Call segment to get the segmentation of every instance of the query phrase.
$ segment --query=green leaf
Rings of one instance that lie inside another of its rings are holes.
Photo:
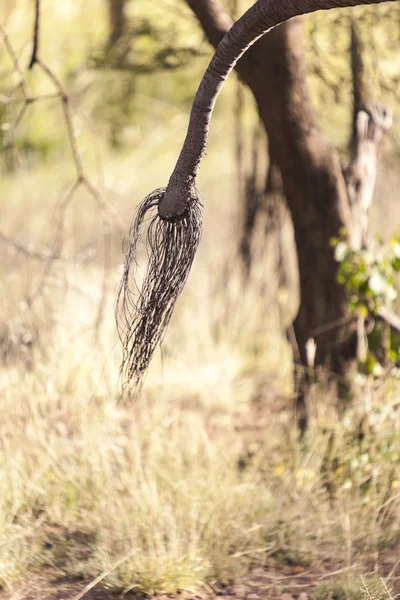
[[[370,352],[368,352],[365,362],[359,364],[358,369],[360,373],[367,375],[371,375],[375,378],[381,377],[384,371],[383,367],[378,361],[375,355]]]

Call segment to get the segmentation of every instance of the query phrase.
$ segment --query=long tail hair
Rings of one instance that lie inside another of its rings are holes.
[[[169,323],[176,302],[185,284],[201,238],[202,228],[202,206],[197,193],[192,198],[185,212],[179,217],[172,219],[162,219],[158,213],[158,206],[165,193],[165,188],[160,188],[148,195],[138,207],[127,238],[128,243],[124,266],[123,277],[118,291],[116,305],[116,316],[118,332],[123,346],[123,358],[121,367],[122,385],[125,390],[138,387],[154,353],[161,343]],[[143,235],[149,263],[140,290],[137,284],[136,277],[138,266],[138,251]]]

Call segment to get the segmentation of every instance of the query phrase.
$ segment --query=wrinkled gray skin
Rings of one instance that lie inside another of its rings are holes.
[[[385,1],[393,2],[398,0],[258,0],[232,27],[220,43],[210,63],[197,91],[192,108],[187,135],[176,165],[168,184],[165,195],[159,202],[159,216],[163,219],[172,219],[180,216],[184,213],[195,194],[196,178],[201,160],[206,150],[210,120],[215,103],[225,81],[239,59],[253,43],[275,26],[293,17],[310,13],[320,10],[329,10],[335,8],[375,4]]]

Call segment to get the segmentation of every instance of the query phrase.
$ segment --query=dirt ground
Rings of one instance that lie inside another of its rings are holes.
[[[390,577],[388,584],[393,598],[400,597],[400,549],[391,549],[385,554],[380,552],[378,573],[376,567],[376,556],[365,557],[362,565],[353,565],[349,568],[339,568],[334,564],[319,564],[314,566],[288,565],[279,569],[258,569],[224,587],[212,582],[197,590],[184,590],[175,595],[161,594],[156,596],[110,591],[104,586],[105,574],[92,581],[86,581],[76,577],[66,576],[60,577],[60,571],[48,569],[31,574],[28,583],[21,584],[12,590],[0,590],[0,600],[118,600],[124,598],[128,600],[144,600],[152,597],[158,600],[216,600],[220,598],[224,600],[312,600],[325,598],[333,600],[344,596],[329,592],[335,588],[335,582],[350,580],[357,591],[362,585],[362,575],[366,578]],[[272,401],[269,393],[261,394],[253,404],[248,415],[238,414],[236,426],[245,436],[249,434],[252,440],[258,434],[262,436],[272,413],[282,413],[283,419],[287,418],[288,399],[274,396]],[[67,533],[55,527],[54,536],[66,537]],[[87,539],[82,537],[83,550]],[[322,588],[326,586],[324,595]]]
[[[361,578],[356,568],[346,569],[316,573],[298,566],[287,568],[281,571],[255,571],[248,576],[222,588],[212,584],[199,590],[193,591],[183,591],[175,596],[163,595],[157,595],[157,600],[213,600],[219,598],[226,600],[311,600],[315,597],[315,592],[323,583],[327,584],[336,578],[350,577],[355,581],[359,580],[361,585]],[[49,571],[41,574],[32,575],[28,584],[23,585],[9,593],[0,593],[0,600],[79,600],[83,598],[87,600],[115,600],[123,598],[134,600],[144,600],[144,596],[130,593],[125,594],[109,591],[103,587],[101,582],[86,582],[79,579],[57,577],[53,572]],[[381,575],[391,572],[390,587],[393,592],[393,597],[400,593],[400,562],[398,557],[388,557],[386,562],[382,567]]]

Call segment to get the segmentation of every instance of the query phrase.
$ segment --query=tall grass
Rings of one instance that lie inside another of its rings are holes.
[[[63,250],[42,282],[47,263],[21,253],[10,244],[0,243],[0,588],[9,593],[36,571],[91,579],[107,571],[104,582],[110,589],[172,592],[217,581],[224,583],[256,569],[300,567],[316,575],[318,597],[389,597],[384,588],[370,583],[369,575],[399,576],[400,512],[400,429],[398,390],[394,381],[384,381],[374,388],[371,412],[356,402],[342,414],[336,413],[334,391],[322,385],[314,390],[310,401],[312,416],[306,439],[299,439],[292,407],[291,359],[284,331],[296,311],[296,288],[280,289],[276,280],[277,244],[274,236],[268,237],[251,279],[244,285],[236,253],[240,214],[232,156],[229,92],[212,125],[209,153],[198,182],[205,201],[205,229],[200,251],[162,347],[148,373],[141,396],[129,407],[120,402],[119,369],[121,354],[113,317],[115,290],[122,273],[121,235],[113,228],[106,271],[102,261],[104,239],[96,203],[80,188],[65,213]],[[73,82],[83,106],[77,118],[85,167],[128,228],[137,200],[156,187],[166,184],[188,121],[180,109],[151,93],[166,80],[148,82],[136,99],[137,110],[148,118],[127,132],[134,144],[123,152],[110,154],[101,136],[88,135],[93,98],[85,77],[95,77],[87,71]],[[12,173],[2,174],[2,216],[0,231],[32,251],[44,251],[52,244],[59,200],[74,174],[57,108],[38,107],[22,126],[20,138],[44,138],[47,131],[57,150],[47,153],[46,162],[34,168],[23,152]],[[70,46],[56,45],[53,10],[64,10],[60,4],[47,6],[44,23],[49,32],[43,52],[54,52],[52,66],[69,74],[82,58],[67,53],[73,67],[61,61]],[[387,165],[380,183],[380,206],[396,206],[396,170]],[[88,4],[83,13],[63,14],[68,27],[91,20],[90,37],[95,45],[104,33],[104,23],[92,19]],[[29,18],[19,7],[9,25],[21,48]],[[288,254],[294,249],[291,229],[286,225],[284,244]],[[329,580],[329,572],[346,572],[346,579]],[[246,126],[254,127],[254,113],[245,111]],[[100,303],[104,319],[95,326]],[[363,593],[360,577],[366,575]]]
[[[57,573],[93,578],[107,570],[106,585],[113,588],[172,592],[217,580],[224,583],[255,568],[301,565],[318,573],[354,568],[354,577],[372,570],[389,575],[386,558],[398,554],[400,518],[400,423],[396,389],[389,382],[375,391],[372,412],[366,415],[356,402],[343,416],[336,415],[333,391],[317,388],[313,397],[313,419],[306,439],[299,441],[290,399],[290,352],[282,335],[280,317],[288,305],[278,306],[274,284],[265,290],[255,280],[245,290],[238,265],[226,269],[227,257],[234,257],[233,219],[224,231],[219,225],[229,210],[231,190],[218,190],[209,171],[203,188],[210,197],[208,222],[202,248],[164,344],[148,374],[141,397],[129,408],[119,403],[118,371],[120,355],[113,318],[114,289],[122,271],[116,242],[113,253],[114,267],[108,272],[105,317],[99,331],[92,328],[104,275],[99,257],[86,249],[101,246],[96,228],[97,214],[83,194],[70,209],[64,258],[56,262],[39,299],[27,306],[26,293],[37,284],[43,266],[20,256],[11,246],[2,246],[2,321],[6,327],[8,344],[1,367],[0,474],[0,579],[2,588],[10,590],[33,570],[53,568]],[[15,211],[23,208],[29,187],[38,244],[47,235],[42,224],[50,205],[50,195],[39,203],[45,175],[39,171],[6,182],[6,196],[15,200],[7,205],[5,220],[12,234],[28,245],[30,237],[29,219],[15,220]],[[16,335],[18,322],[30,341],[26,344]],[[109,174],[122,168],[120,161],[109,160]]]

